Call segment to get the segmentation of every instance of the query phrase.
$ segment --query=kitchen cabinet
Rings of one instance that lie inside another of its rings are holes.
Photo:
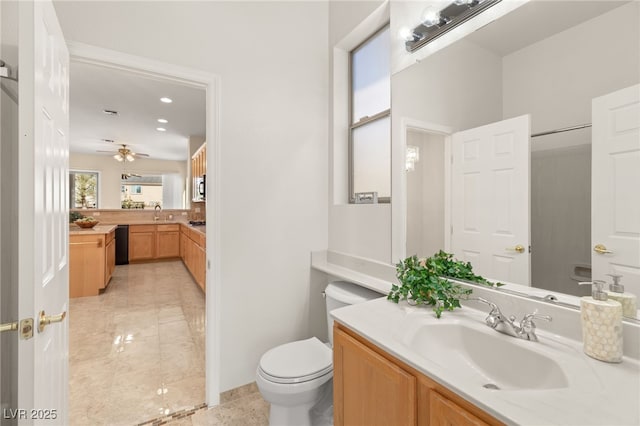
[[[191,166],[192,177],[201,177],[206,175],[206,141],[195,153],[192,157],[192,161]]]
[[[105,269],[105,276],[103,284],[102,289],[106,288],[115,270],[116,260],[116,247],[115,230],[107,234],[106,242],[105,255],[106,260]]]
[[[180,257],[180,224],[175,224],[141,225],[129,225],[129,262],[135,262],[146,261],[159,259],[176,258]]]
[[[206,239],[204,234],[195,229],[182,225],[180,240],[181,244],[181,255],[183,262],[193,277],[195,282],[200,286],[203,291],[206,291]]]
[[[466,426],[503,425],[498,420],[445,387],[435,382],[422,373],[407,365],[339,323],[334,324],[334,422],[336,426],[350,425],[445,426]]]
[[[91,230],[72,233],[69,237],[69,298],[92,296],[98,295],[101,290],[107,287],[115,268],[115,230],[111,230],[107,231]]]
[[[156,246],[155,257],[159,259],[166,258],[175,258],[180,257],[180,224],[164,224],[162,225],[157,225],[156,232]]]
[[[156,258],[156,225],[129,225],[129,261],[132,262],[138,261],[151,260]]]

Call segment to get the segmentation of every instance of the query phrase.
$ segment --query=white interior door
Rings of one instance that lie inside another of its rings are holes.
[[[51,0],[18,1],[19,39],[19,98],[18,205],[18,308],[20,318],[34,318],[34,331],[32,339],[19,339],[18,392],[18,407],[26,410],[23,423],[68,424],[68,320],[55,316],[68,311],[68,138],[69,116],[68,102],[69,86],[69,55]],[[39,330],[41,312],[45,312],[53,322]]]
[[[640,84],[631,87],[594,99],[592,105],[592,256],[592,275],[594,279],[612,280],[606,274],[620,274],[626,291],[640,295]]]
[[[451,188],[452,220],[451,250],[456,257],[471,262],[475,272],[489,279],[526,285],[530,285],[530,220],[530,192],[529,188],[530,168],[530,115],[526,115],[455,133],[452,137],[452,184]]]

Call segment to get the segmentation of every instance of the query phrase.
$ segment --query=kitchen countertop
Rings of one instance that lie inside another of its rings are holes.
[[[177,224],[185,226],[190,229],[192,229],[206,236],[206,225],[199,225],[195,226],[181,221],[169,221],[161,220],[157,221],[149,220],[142,220],[140,221],[129,221],[114,223],[101,222],[93,228],[88,230],[89,232],[93,229],[97,232],[101,229],[109,227],[114,230],[119,225],[160,225]],[[85,229],[78,227],[74,225],[70,225],[70,235],[79,234],[84,233]],[[111,231],[103,231],[107,233]]]
[[[438,364],[420,355],[417,351],[406,346],[401,336],[416,321],[430,322],[441,321],[466,321],[484,326],[485,312],[465,307],[452,312],[444,312],[442,320],[436,320],[432,310],[428,307],[409,306],[405,301],[397,304],[382,298],[367,302],[349,306],[332,311],[334,319],[405,363],[445,386],[500,420],[508,424],[535,425],[640,425],[640,362],[625,356],[621,364],[610,364],[592,359],[583,353],[581,342],[538,330],[539,342],[531,342],[496,333],[506,339],[514,339],[516,344],[550,355],[563,369],[569,382],[568,388],[544,389],[492,390],[483,388],[459,371],[445,365]],[[505,360],[505,369],[511,369],[516,374],[528,366],[519,364],[517,359]]]
[[[92,228],[82,228],[76,225],[70,225],[69,230],[69,235],[90,235],[103,234],[107,234],[117,228],[117,225],[103,224],[100,223]]]

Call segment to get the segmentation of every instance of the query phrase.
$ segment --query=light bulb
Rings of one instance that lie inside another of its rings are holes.
[[[430,27],[439,24],[441,20],[440,12],[436,10],[432,7],[427,7],[424,11],[421,18],[422,24],[427,27]]]
[[[126,160],[130,162],[134,161],[135,159],[131,154],[127,154],[126,156]]]
[[[123,160],[123,156],[120,153],[113,155],[113,158],[120,162],[124,161]]]

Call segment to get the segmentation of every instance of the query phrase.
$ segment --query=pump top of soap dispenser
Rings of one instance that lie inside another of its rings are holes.
[[[620,284],[620,281],[622,277],[622,275],[614,274],[606,274],[611,277],[612,277],[613,281],[613,283],[609,284],[609,289],[611,292],[620,293],[624,293],[624,285]]]
[[[595,300],[605,301],[608,300],[607,294],[604,290],[604,285],[605,287],[606,282],[602,280],[594,280],[591,282],[579,282],[578,285],[592,285],[592,298]]]

